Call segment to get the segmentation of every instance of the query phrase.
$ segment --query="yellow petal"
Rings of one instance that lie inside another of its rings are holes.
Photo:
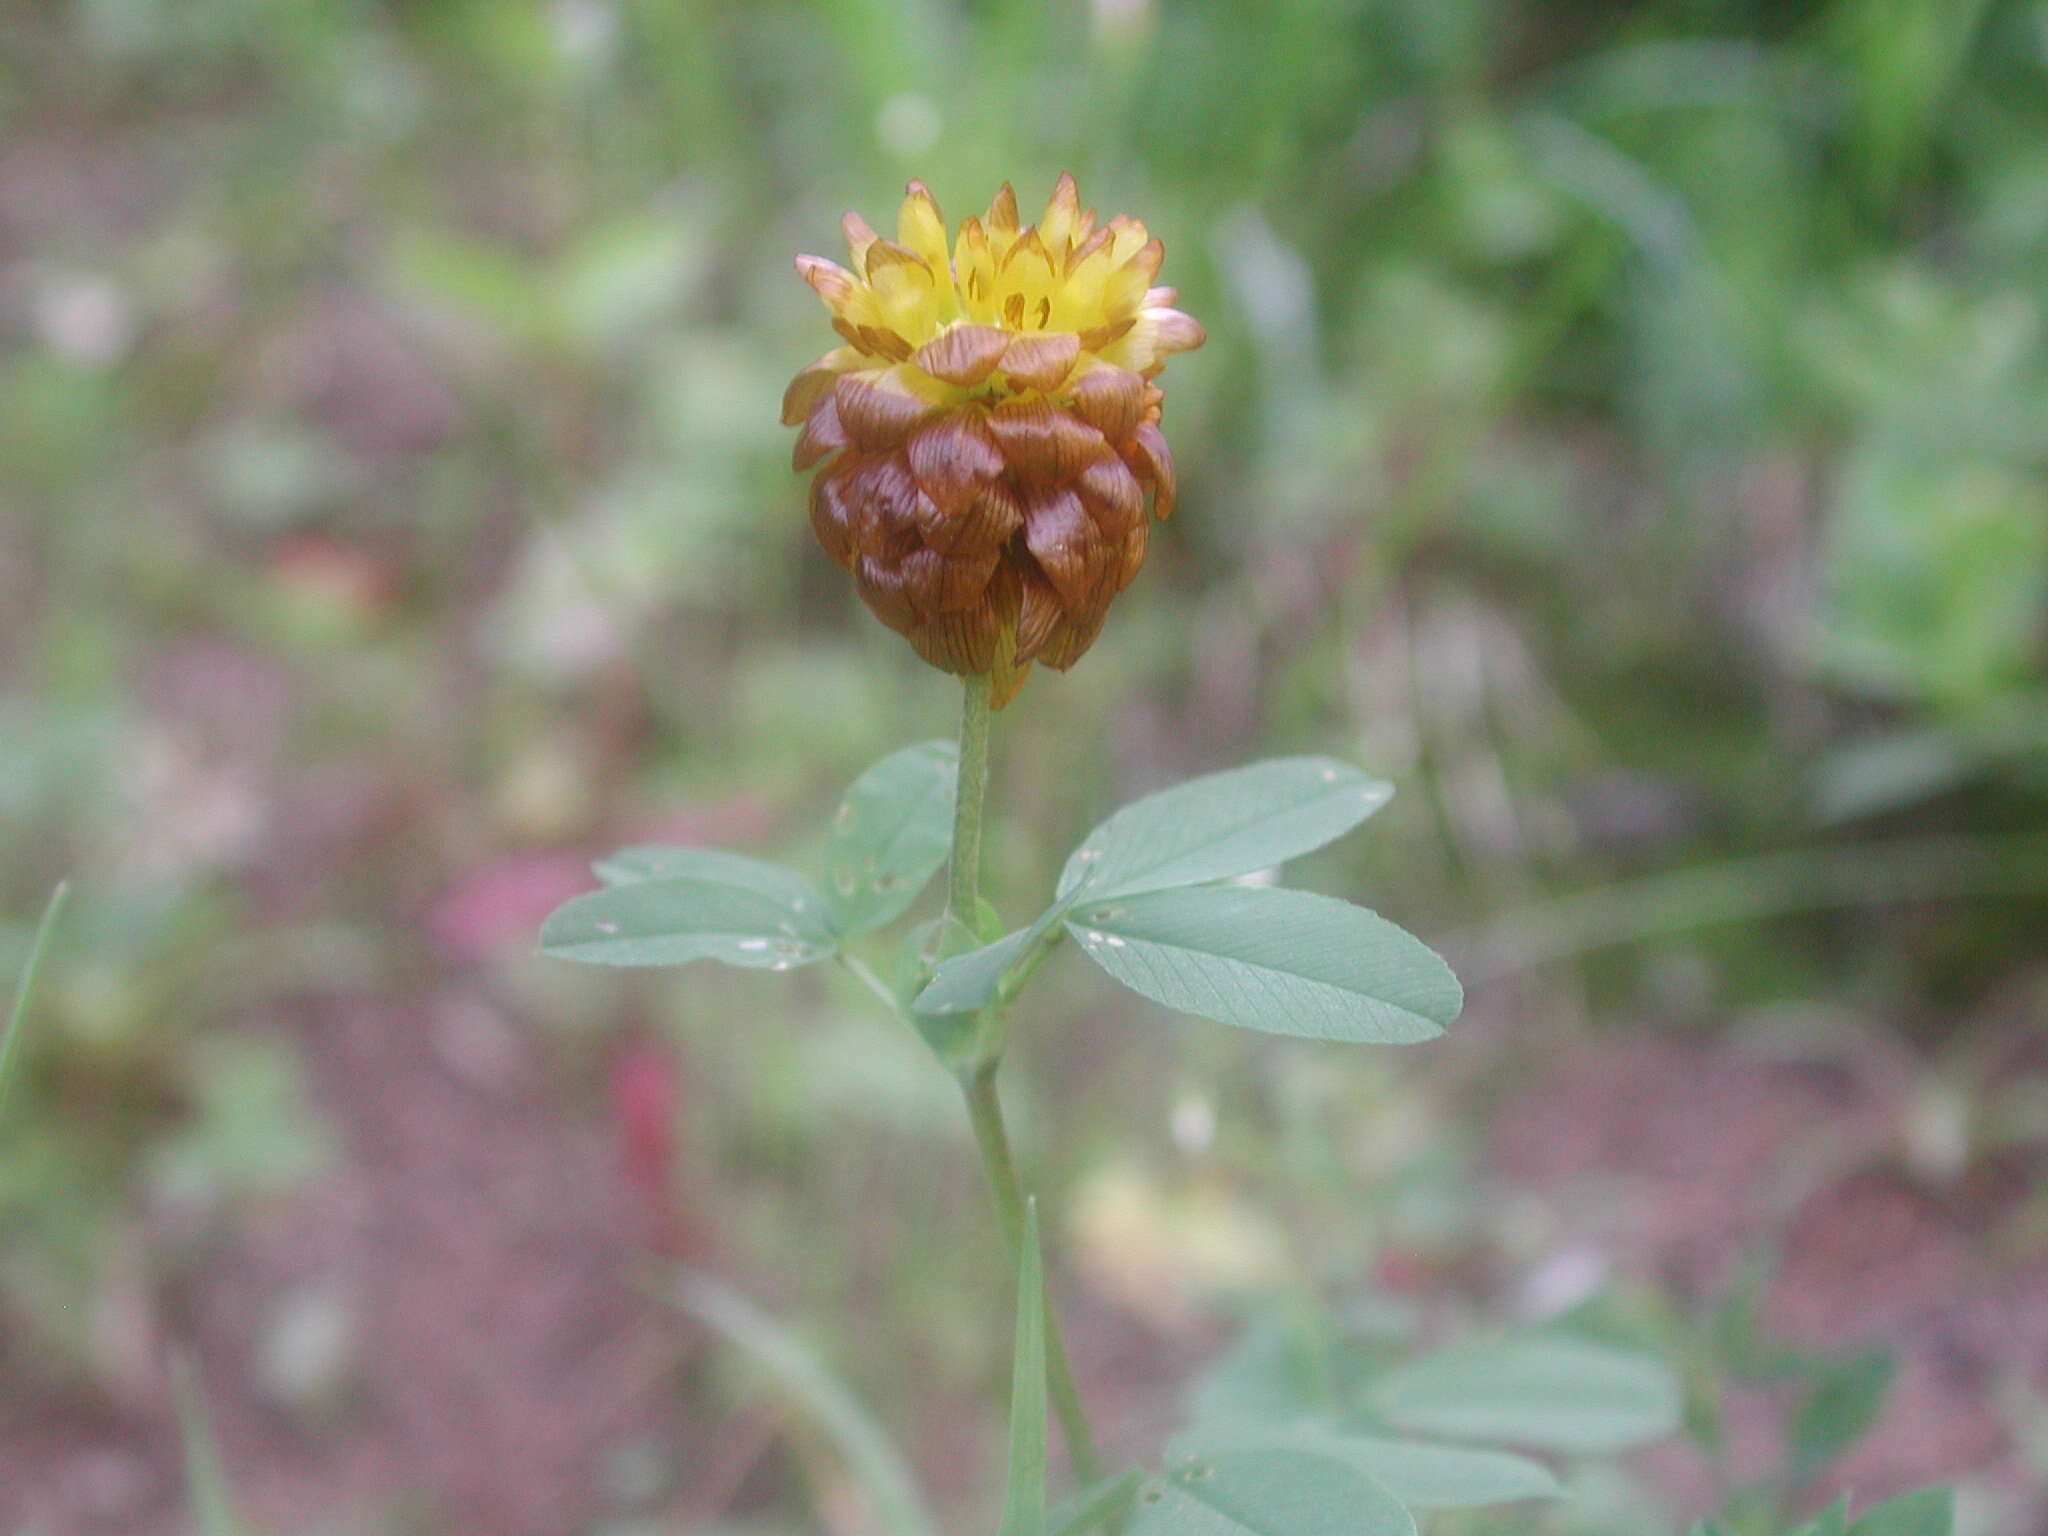
[[[1121,338],[1099,349],[1098,354],[1103,361],[1142,374],[1154,369],[1166,355],[1199,347],[1205,339],[1203,328],[1189,316],[1174,309],[1146,309],[1139,312],[1130,330]]]
[[[1038,232],[1045,246],[1062,257],[1074,233],[1080,213],[1077,185],[1071,173],[1062,172],[1038,226]]]
[[[835,313],[843,313],[854,301],[859,291],[859,285],[853,274],[824,258],[808,255],[800,255],[795,258],[796,270]]]
[[[963,222],[955,249],[955,279],[962,308],[968,319],[978,324],[990,324],[1000,312],[996,288],[996,263],[987,236],[979,220],[971,217]]]
[[[842,217],[842,232],[855,268],[864,270],[867,252],[879,236],[858,212],[849,211]]]
[[[914,252],[926,262],[935,275],[945,274],[948,262],[946,232],[939,208],[925,184],[914,180],[908,184],[905,197],[899,211],[897,241],[903,246]]]
[[[992,239],[1001,237],[1005,245],[1020,230],[1020,220],[1015,191],[1006,181],[991,202],[984,221]]]

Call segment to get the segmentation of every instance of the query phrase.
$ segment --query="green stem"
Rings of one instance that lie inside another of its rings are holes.
[[[989,759],[990,679],[986,674],[965,677],[955,821],[948,900],[953,915],[980,939],[979,855]],[[1006,1131],[996,1084],[1000,1055],[990,1055],[962,1074],[961,1083],[1013,1270],[1020,1258],[1026,1230],[1025,1199]],[[1102,1466],[1068,1361],[1049,1293],[1045,1323],[1049,1393],[1077,1479],[1086,1484],[1101,1478]]]
[[[988,774],[991,709],[991,677],[985,673],[964,677],[956,802],[949,888],[949,906],[952,913],[977,939],[981,939],[979,919],[979,871],[983,808]]]
[[[962,1079],[966,1100],[1013,1268],[1020,1263],[1026,1228],[1026,1204],[1006,1132],[996,1082],[997,1063],[989,1062]],[[1044,1315],[1049,1395],[1064,1436],[1077,1481],[1086,1486],[1103,1476],[1103,1468],[1069,1363],[1049,1291]]]

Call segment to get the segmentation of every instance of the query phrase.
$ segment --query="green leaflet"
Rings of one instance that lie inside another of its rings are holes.
[[[1268,888],[1231,886],[1176,889],[1078,908],[1068,920],[1068,931],[1088,956],[1121,983],[1170,1009],[1246,1028],[1311,1039],[1377,1043],[1410,1043],[1438,1036],[1462,1008],[1462,988],[1440,957],[1405,931],[1361,907],[1319,895]]]
[[[1392,788],[1337,760],[1321,756],[1270,760],[1194,779],[1127,805],[1094,829],[1068,860],[1057,887],[1060,898],[1081,892],[1094,899],[1217,881],[1266,869],[1325,845],[1371,815],[1391,797]]]
[[[1609,1453],[1667,1435],[1679,1426],[1680,1389],[1665,1368],[1647,1357],[1604,1344],[1560,1337],[1532,1337],[1460,1346],[1396,1369],[1373,1383],[1368,1395],[1371,1405],[1404,1430],[1459,1439],[1480,1439],[1576,1453]]]
[[[825,884],[835,926],[842,933],[865,932],[885,925],[905,912],[949,855],[957,783],[958,749],[952,741],[930,741],[894,752],[866,771],[850,786],[831,823],[824,852]]]
[[[1205,1449],[1295,1449],[1330,1456],[1370,1475],[1410,1511],[1477,1507],[1520,1500],[1558,1498],[1563,1491],[1553,1475],[1540,1463],[1508,1452],[1350,1434],[1323,1423],[1309,1422],[1289,1428],[1257,1429],[1221,1427],[1209,1432],[1198,1430],[1177,1438],[1176,1447],[1198,1455]]]
[[[1197,1459],[1146,1485],[1140,1495],[1128,1536],[1415,1536],[1416,1524],[1407,1510],[1369,1475],[1334,1457],[1298,1449],[1231,1450]]]
[[[607,887],[666,879],[689,878],[751,891],[774,900],[801,907],[818,905],[823,899],[813,881],[789,866],[715,848],[636,844],[595,862],[592,870]]]
[[[828,958],[837,947],[819,894],[791,871],[781,871],[790,879],[764,891],[761,878],[743,884],[697,874],[631,881],[569,901],[546,920],[541,933],[542,951],[559,958],[614,966],[672,966],[707,958],[743,968],[782,970]]]

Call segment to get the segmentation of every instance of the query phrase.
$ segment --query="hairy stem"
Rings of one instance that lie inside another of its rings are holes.
[[[989,759],[990,677],[982,675],[965,678],[955,822],[949,886],[949,910],[979,939],[979,854]],[[1020,1258],[1026,1230],[1025,1199],[1006,1131],[996,1084],[999,1057],[992,1056],[972,1066],[960,1079],[1013,1270]],[[1095,1482],[1103,1470],[1071,1371],[1049,1294],[1046,1309],[1048,1389],[1076,1477],[1083,1483]]]
[[[991,708],[991,678],[985,673],[965,677],[952,853],[950,866],[949,905],[952,914],[979,940],[979,870],[983,809],[988,773]]]

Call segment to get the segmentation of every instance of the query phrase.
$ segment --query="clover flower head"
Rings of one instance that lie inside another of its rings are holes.
[[[892,241],[849,212],[843,225],[853,269],[807,254],[796,268],[823,300],[844,343],[796,375],[783,401],[783,422],[803,427],[793,455],[797,470],[816,469],[810,496],[811,523],[824,549],[851,574],[866,605],[933,665],[958,674],[992,674],[998,705],[1013,696],[1034,661],[1065,670],[1094,643],[1113,599],[1135,576],[1147,552],[1148,512],[1165,519],[1176,498],[1173,462],[1160,426],[1164,359],[1202,344],[1203,328],[1175,307],[1175,290],[1155,285],[1164,249],[1141,222],[1119,215],[1103,223],[1081,206],[1073,177],[1063,174],[1037,225],[1021,227],[1015,194],[1006,183],[982,218],[967,218],[950,244],[937,204],[922,182],[909,183]]]

